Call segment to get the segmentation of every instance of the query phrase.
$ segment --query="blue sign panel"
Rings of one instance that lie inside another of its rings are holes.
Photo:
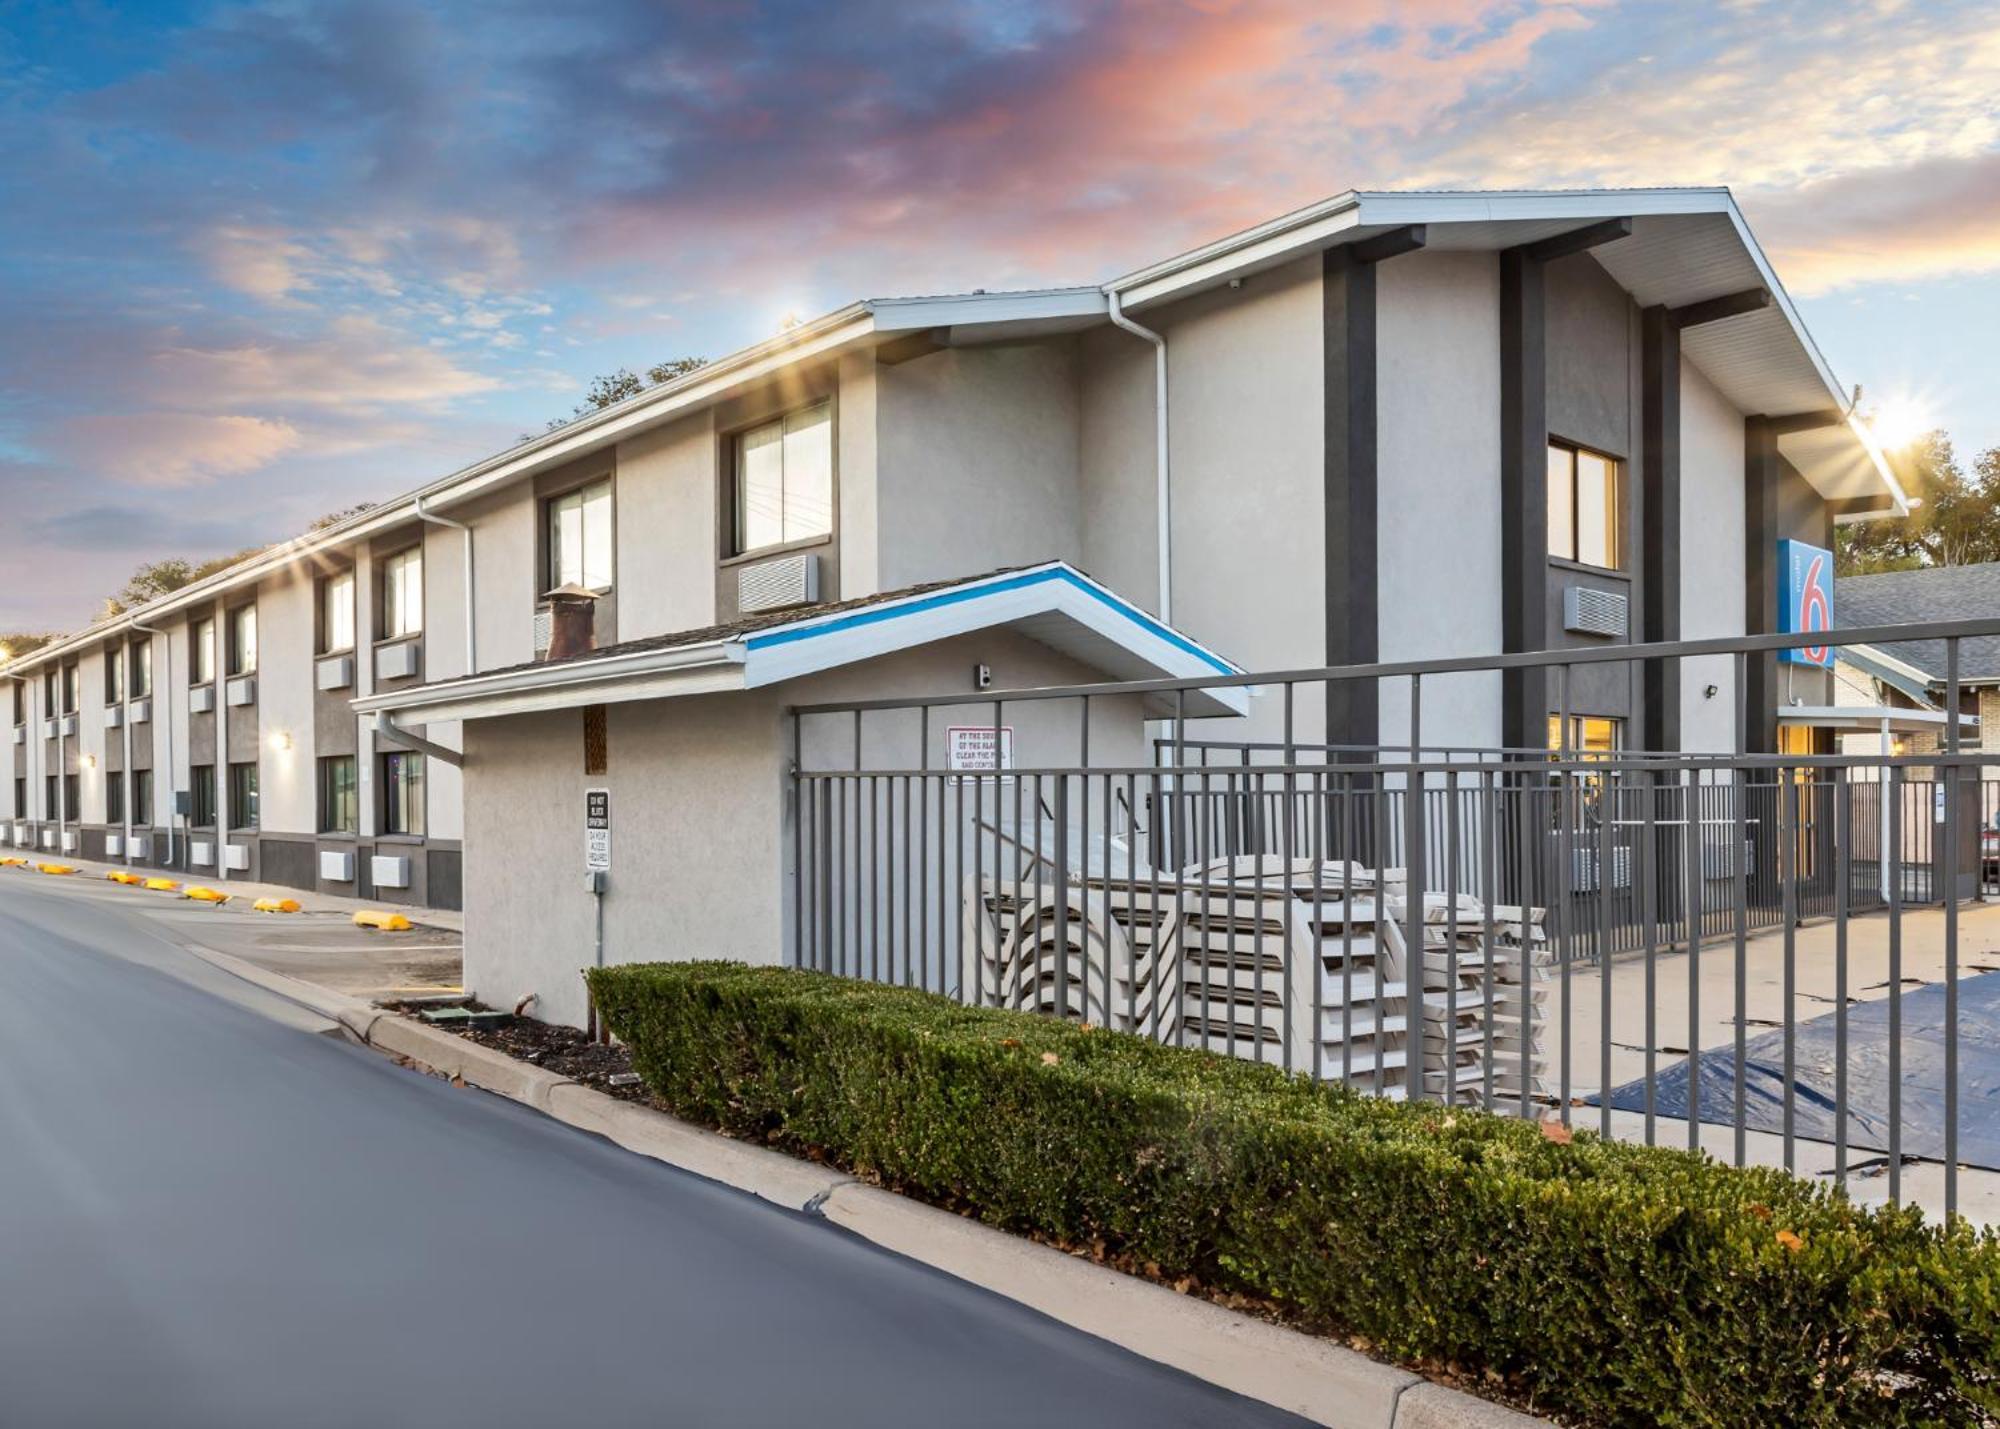
[[[1833,621],[1833,559],[1831,551],[1796,540],[1782,540],[1778,543],[1779,627],[1781,634],[1831,630]],[[1780,661],[1830,668],[1835,660],[1830,646],[1809,646],[1778,651]]]

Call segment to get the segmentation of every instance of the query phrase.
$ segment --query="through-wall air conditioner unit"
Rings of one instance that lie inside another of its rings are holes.
[[[807,551],[738,568],[738,608],[740,613],[749,614],[815,603],[819,600],[819,555]]]
[[[353,882],[355,877],[356,854],[352,851],[338,850],[321,850],[318,855],[319,876],[322,880],[340,882]]]
[[[212,712],[215,707],[215,693],[213,685],[200,685],[189,689],[189,708],[191,713],[201,713]]]
[[[535,658],[539,660],[545,656],[552,638],[553,618],[551,609],[545,605],[536,609],[533,616],[532,633],[533,647]]]
[[[28,847],[32,842],[31,831],[26,823],[16,823],[12,829],[12,841],[16,847]]]
[[[192,864],[204,867],[213,867],[215,863],[215,844],[209,840],[190,840],[189,857]]]
[[[1563,621],[1565,631],[1625,639],[1629,630],[1629,599],[1624,595],[1579,585],[1566,586],[1563,595]]]
[[[132,700],[129,707],[129,722],[135,724],[146,723],[150,721],[151,713],[151,698],[140,698]]]
[[[61,848],[63,853],[77,853],[80,848],[80,836],[77,831],[64,831],[61,837]]]
[[[117,833],[109,833],[106,837],[105,852],[106,858],[122,858],[124,854],[124,836]]]
[[[421,641],[407,640],[395,644],[378,647],[375,652],[375,675],[379,680],[415,677],[420,671]]]
[[[255,677],[246,675],[228,680],[226,693],[227,703],[233,707],[248,706],[255,703],[256,699],[257,686]]]
[[[110,729],[116,729],[122,727],[125,722],[125,711],[123,706],[113,704],[105,708],[105,728]]]
[[[13,743],[17,745],[24,745],[26,741],[26,729],[25,725],[16,725],[13,730]]]
[[[332,691],[350,688],[354,679],[354,663],[352,655],[339,655],[320,660],[316,667],[316,688],[321,691]]]
[[[51,850],[55,848],[57,835],[55,829],[45,829],[41,831],[40,844],[44,850]]]
[[[376,855],[370,858],[371,880],[376,888],[406,889],[410,886],[410,859],[402,856]]]
[[[78,726],[77,717],[74,713],[63,715],[60,725],[60,734],[64,737],[72,737],[76,735]]]
[[[44,739],[56,739],[58,732],[58,723],[54,718],[44,720],[42,728]]]
[[[246,844],[226,843],[223,848],[224,868],[231,871],[248,871],[250,864],[250,849]]]

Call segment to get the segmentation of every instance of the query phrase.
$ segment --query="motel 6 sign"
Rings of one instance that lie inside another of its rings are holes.
[[[1783,540],[1778,543],[1779,627],[1781,633],[1802,633],[1832,629],[1833,558],[1830,551],[1796,540]],[[1831,668],[1834,661],[1831,647],[1823,645],[1788,649],[1778,652],[1779,661]]]

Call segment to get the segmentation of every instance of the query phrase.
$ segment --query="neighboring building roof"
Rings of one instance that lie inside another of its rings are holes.
[[[483,718],[592,704],[759,688],[979,630],[1009,626],[1116,679],[1185,678],[1243,673],[1240,668],[1070,566],[1058,561],[909,587],[830,605],[756,615],[723,625],[622,642],[556,660],[543,660],[357,699],[353,708],[362,713],[388,713],[409,724]],[[1191,714],[1242,714],[1251,692],[1234,687],[1190,696]],[[969,692],[968,706],[983,697]]]
[[[1837,624],[1846,628],[1971,619],[2000,616],[2000,563],[1930,568],[1836,578],[1834,608]],[[1964,637],[1959,646],[1960,679],[1966,685],[2000,683],[2000,637]],[[1881,652],[1924,674],[1933,692],[1943,687],[1946,677],[1946,652],[1943,640],[1884,643]]]
[[[357,541],[593,453],[650,427],[715,403],[798,362],[856,348],[932,338],[946,345],[1074,331],[1107,323],[1110,294],[1133,312],[1184,297],[1315,252],[1414,224],[1426,228],[1428,249],[1488,251],[1531,243],[1614,218],[1632,219],[1631,235],[1592,250],[1595,260],[1643,306],[1682,306],[1755,288],[1771,293],[1771,306],[1683,331],[1680,350],[1743,413],[1847,412],[1848,399],[1810,337],[1726,187],[1586,190],[1344,193],[1099,285],[866,300],[854,303],[510,448],[358,515],[272,547],[200,582],[63,638],[0,668],[30,667],[270,574],[319,551]],[[1865,425],[1844,414],[1831,425],[1781,436],[1778,448],[1823,497],[1901,513],[1907,500]]]

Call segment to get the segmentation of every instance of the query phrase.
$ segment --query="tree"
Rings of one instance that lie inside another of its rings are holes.
[[[1976,459],[1970,477],[1959,467],[1951,442],[1943,431],[1933,431],[1913,444],[1897,466],[1906,491],[1923,502],[1906,517],[1863,522],[1841,527],[1838,533],[1838,567],[1841,574],[1862,574],[1936,566],[1952,566],[2000,561],[2000,448],[1989,449]]]
[[[11,633],[0,633],[0,663],[26,655],[60,637],[54,633],[15,632]]]
[[[583,401],[576,406],[570,416],[552,419],[547,423],[546,431],[557,431],[571,422],[594,411],[602,410],[637,395],[651,387],[673,380],[706,366],[708,359],[701,357],[683,357],[665,361],[647,368],[643,376],[623,367],[612,373],[599,375],[591,380]]]
[[[334,526],[373,509],[376,503],[364,501],[323,515],[311,523],[307,531],[316,532]]]
[[[230,554],[198,562],[178,557],[172,557],[142,564],[116,593],[105,599],[103,617],[113,616],[206,578],[240,561],[260,553],[266,546],[251,546]]]

